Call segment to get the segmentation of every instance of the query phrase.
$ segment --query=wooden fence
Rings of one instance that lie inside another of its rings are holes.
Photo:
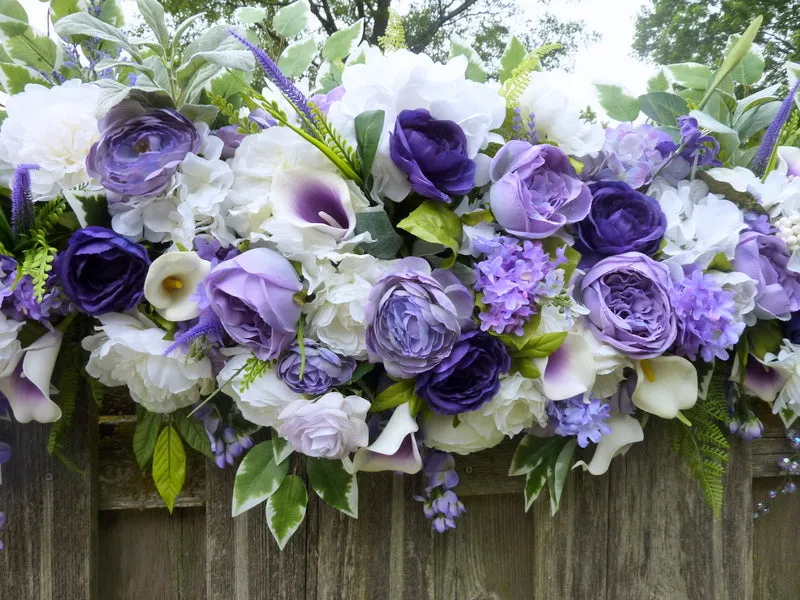
[[[7,547],[0,555],[0,599],[5,600],[354,600],[358,599],[469,600],[640,600],[795,600],[800,598],[800,571],[795,564],[800,551],[800,498],[780,497],[766,518],[752,521],[752,504],[776,484],[776,458],[790,451],[779,427],[768,428],[763,441],[733,447],[723,518],[715,522],[684,466],[671,451],[664,428],[649,427],[645,443],[636,445],[601,478],[579,473],[569,479],[558,516],[551,518],[546,497],[525,514],[519,480],[506,477],[513,445],[456,460],[467,510],[456,530],[443,535],[433,533],[412,496],[419,479],[385,474],[360,476],[360,519],[351,520],[311,496],[305,523],[281,553],[267,531],[263,508],[234,519],[229,516],[233,469],[220,470],[200,457],[189,462],[187,487],[171,517],[162,506],[149,480],[138,471],[131,448],[134,419],[124,414],[97,416],[85,402],[75,421],[65,452],[85,472],[82,476],[69,471],[46,453],[47,427],[1,424],[0,438],[11,442],[16,454],[3,470],[0,504],[9,521],[0,535]]]

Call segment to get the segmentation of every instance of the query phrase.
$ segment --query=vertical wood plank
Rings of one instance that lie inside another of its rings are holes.
[[[797,534],[797,525],[800,521],[800,497],[795,496],[781,496],[772,503],[770,513],[756,520],[753,525],[754,533],[753,564],[754,584],[754,599],[789,599],[800,598],[800,570],[798,570],[796,557],[800,554],[800,538]],[[780,489],[783,483],[783,478],[755,479],[753,491],[755,500],[766,500],[770,489]]]
[[[97,565],[97,496],[96,491],[97,445],[96,407],[88,397],[79,397],[72,424],[62,453],[84,473],[74,473],[46,452],[49,426],[35,423],[23,424],[0,422],[0,438],[11,444],[14,454],[10,462],[3,466],[3,480],[0,486],[0,509],[6,513],[8,524],[1,534],[7,549],[0,554],[0,580],[3,586],[3,597],[30,600],[94,600],[98,598]]]

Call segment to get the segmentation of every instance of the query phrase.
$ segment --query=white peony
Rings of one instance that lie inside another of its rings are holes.
[[[39,168],[31,171],[31,189],[35,200],[44,200],[53,198],[63,189],[71,188],[89,181],[85,166],[86,158],[92,145],[100,138],[95,113],[101,90],[95,85],[82,83],[78,80],[69,80],[61,85],[49,88],[36,84],[28,84],[23,92],[10,96],[6,106],[7,116],[0,128],[0,160],[11,167],[3,169],[5,176],[10,178],[11,170],[20,164],[36,164]]]
[[[208,358],[190,362],[184,354],[163,355],[171,343],[164,339],[165,332],[142,315],[108,313],[97,317],[101,324],[95,328],[97,333],[82,340],[84,349],[91,352],[86,368],[87,373],[109,387],[127,385],[133,400],[153,412],[167,413],[197,402],[203,394],[209,393],[215,388],[211,364]]]
[[[471,419],[465,419],[466,414],[459,415],[459,425],[454,427],[454,416],[435,414],[423,423],[423,444],[429,447],[448,452],[459,454],[468,454],[494,447],[504,439],[504,434],[490,426],[491,420],[487,421],[485,425],[476,430]]]

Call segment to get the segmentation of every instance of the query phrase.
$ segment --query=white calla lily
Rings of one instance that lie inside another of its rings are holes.
[[[611,433],[603,436],[597,445],[591,461],[587,464],[582,461],[576,462],[575,467],[580,466],[595,476],[604,474],[608,469],[612,459],[616,456],[626,453],[631,446],[635,443],[641,442],[644,438],[643,430],[638,420],[631,416],[623,413],[616,413],[606,423],[611,429]]]
[[[170,321],[177,322],[190,320],[199,316],[199,306],[193,298],[198,286],[211,269],[211,263],[203,259],[195,252],[172,252],[162,255],[152,262],[147,274],[144,287],[144,296],[162,317]]]
[[[12,366],[9,375],[0,379],[0,390],[7,398],[15,419],[22,424],[32,421],[47,423],[58,421],[63,413],[59,406],[50,399],[50,384],[57,357],[60,350],[63,336],[58,332],[51,332],[44,335],[28,347],[18,352],[11,362]]]
[[[422,461],[418,448],[415,434],[419,429],[417,422],[411,415],[409,404],[405,403],[397,407],[383,430],[376,440],[369,446],[358,450],[352,460],[352,466],[353,472],[362,471],[370,472],[387,471],[397,471],[410,474],[418,473],[422,467]]]
[[[591,347],[583,336],[569,332],[560,347],[546,358],[533,360],[541,373],[543,394],[550,400],[563,400],[589,391],[595,382],[596,372],[596,367]]]
[[[632,397],[633,403],[640,409],[665,419],[675,418],[680,410],[689,409],[696,403],[698,392],[698,378],[696,368],[686,359],[679,356],[662,356],[654,358],[638,361],[635,366],[637,375],[637,385]]]
[[[777,155],[778,161],[777,170],[791,177],[796,177],[800,176],[800,148],[789,146],[781,146],[777,148]]]

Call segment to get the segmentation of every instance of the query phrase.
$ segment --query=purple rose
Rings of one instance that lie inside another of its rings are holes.
[[[250,348],[260,360],[273,360],[295,339],[301,308],[293,296],[303,288],[291,263],[277,252],[264,248],[257,247],[220,263],[209,272],[203,281],[205,294],[211,308],[218,317],[227,333],[237,342]]]
[[[305,363],[301,374],[302,357],[298,343],[293,344],[286,353],[282,355],[277,365],[277,371],[280,378],[291,389],[299,394],[318,395],[325,394],[333,388],[349,381],[352,377],[356,367],[356,361],[349,357],[342,357],[331,350],[309,339],[304,339],[304,346]]]
[[[673,286],[667,266],[637,252],[630,252],[607,258],[597,263],[584,277],[580,285],[583,303],[590,311],[586,319],[591,330],[597,339],[614,347],[627,356],[637,359],[653,358],[665,352],[675,341],[677,333],[676,317],[670,299],[670,291]]]
[[[474,303],[472,296],[451,272],[443,270],[431,271],[427,261],[417,257],[410,257],[397,262],[393,270],[379,279],[371,289],[366,310],[366,343],[370,362],[382,362],[390,376],[401,378],[409,378],[434,367],[448,356],[462,332],[462,327],[469,326]]]
[[[58,255],[55,267],[65,294],[81,312],[91,315],[98,315],[109,312],[129,310],[139,304],[143,298],[144,282],[151,262],[144,247],[106,228],[92,226],[80,229],[71,236],[64,251]]]
[[[416,393],[427,402],[431,409],[440,414],[453,415],[477,409],[490,400],[498,393],[501,375],[509,371],[511,360],[508,351],[503,343],[497,338],[485,332],[472,331],[462,335],[449,356],[433,369],[418,376],[416,383]]]
[[[800,310],[800,276],[788,270],[790,254],[784,241],[776,236],[762,234],[755,231],[745,231],[740,236],[732,264],[735,270],[745,273],[757,282],[755,316],[760,319],[789,319],[790,313]]]
[[[513,140],[504,145],[493,159],[490,168],[491,186],[489,196],[492,211],[498,223],[509,232],[522,238],[537,239],[546,238],[565,225],[578,222],[585,218],[589,212],[592,199],[591,192],[576,174],[566,154],[555,146],[547,145],[532,145],[526,141]]]
[[[163,108],[149,110],[133,100],[124,100],[109,111],[99,124],[100,138],[92,147],[87,158],[86,165],[88,174],[99,180],[103,187],[122,196],[152,196],[164,190],[187,153],[197,152],[200,146],[200,140],[197,130],[189,119],[173,109]]]
[[[608,256],[633,251],[651,255],[658,251],[660,242],[665,231],[667,221],[658,201],[631,188],[628,184],[621,182],[602,182],[589,185],[593,199],[591,209],[587,217],[577,224],[578,239],[575,248],[584,255],[598,259]]]
[[[415,110],[403,110],[397,117],[394,132],[390,137],[390,147],[391,157],[396,166],[408,176],[411,187],[414,191],[424,197],[449,203],[452,196],[460,196],[468,193],[474,186],[475,181],[476,163],[467,155],[467,141],[463,130],[454,121],[435,119],[424,108]]]

